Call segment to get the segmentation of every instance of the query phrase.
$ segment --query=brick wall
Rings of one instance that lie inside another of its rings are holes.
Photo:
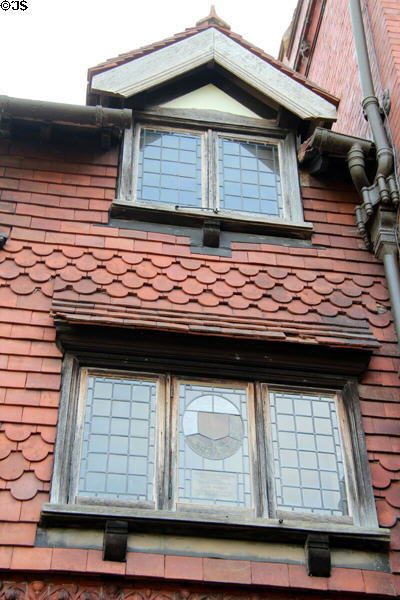
[[[303,174],[301,185],[306,219],[315,224],[312,249],[262,243],[233,243],[232,258],[191,253],[189,237],[105,227],[116,184],[118,149],[105,153],[89,147],[72,148],[30,143],[1,141],[0,190],[1,230],[10,236],[0,255],[1,347],[2,390],[0,394],[0,475],[1,479],[0,568],[6,581],[16,581],[17,595],[27,593],[26,582],[43,579],[36,597],[47,598],[55,591],[47,579],[52,572],[59,575],[58,584],[78,585],[68,577],[71,572],[156,578],[160,580],[266,586],[275,589],[305,590],[355,592],[390,598],[396,594],[396,577],[386,573],[336,568],[330,579],[307,577],[304,565],[266,565],[258,562],[129,553],[127,563],[102,562],[100,550],[33,548],[41,504],[48,499],[59,398],[61,355],[56,345],[51,308],[53,298],[92,302],[99,312],[108,306],[109,324],[113,324],[109,309],[166,311],[187,330],[195,319],[242,322],[265,318],[278,327],[283,323],[320,325],[341,318],[366,321],[380,344],[359,387],[368,450],[380,524],[392,528],[392,569],[400,574],[400,525],[396,525],[400,507],[400,414],[398,376],[400,361],[389,305],[382,265],[365,249],[354,224],[353,210],[358,198],[350,187],[340,185],[330,186]]]
[[[308,78],[329,91],[340,99],[337,122],[333,126],[333,130],[357,136],[372,138],[369,126],[362,113],[362,95],[352,30],[348,0],[327,0],[325,10],[316,42],[314,52],[310,60]],[[398,156],[400,156],[400,10],[398,0],[367,0],[368,12],[362,0],[365,30],[375,90],[378,100],[382,99],[383,90],[387,88],[390,94],[392,106],[389,118],[390,127],[388,130],[393,139]],[[298,34],[304,25],[300,18],[291,55],[284,61],[293,66],[299,40]],[[313,40],[313,22],[310,26],[309,43]],[[313,18],[317,20],[319,11],[314,11]],[[299,69],[302,73],[306,63]]]

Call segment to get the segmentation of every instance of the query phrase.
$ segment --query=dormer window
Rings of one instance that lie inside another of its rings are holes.
[[[125,133],[117,194],[111,209],[111,217],[177,226],[203,228],[203,245],[213,245],[216,240],[206,244],[206,228],[230,232],[251,233],[305,238],[310,237],[312,226],[304,221],[297,170],[297,140],[302,141],[318,122],[330,124],[336,117],[336,110],[331,101],[285,71],[270,56],[260,55],[211,24],[193,35],[120,63],[94,75],[91,81],[91,92],[133,110],[133,127]]]

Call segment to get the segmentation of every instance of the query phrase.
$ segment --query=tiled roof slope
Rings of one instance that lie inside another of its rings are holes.
[[[88,69],[88,73],[89,91],[90,91],[91,83],[93,77],[98,74],[131,61],[192,36],[211,27],[216,29],[271,65],[300,83],[323,98],[331,102],[337,106],[340,100],[327,91],[306,78],[286,65],[279,61],[244,39],[238,34],[233,32],[225,26],[223,26],[223,22],[219,20],[205,19],[207,20],[201,20],[194,26],[161,41],[138,48],[109,59],[93,67]]]
[[[192,254],[188,237],[106,227],[109,207],[115,191],[118,151],[103,152],[83,148],[75,149],[2,141],[0,145],[0,192],[1,230],[10,237],[0,255],[0,334],[1,354],[0,433],[1,520],[0,527],[0,568],[21,568],[31,560],[37,569],[60,569],[63,556],[71,571],[90,570],[100,551],[32,548],[42,502],[48,498],[59,395],[61,355],[55,343],[55,330],[51,311],[69,310],[69,318],[81,319],[80,312],[95,322],[97,317],[119,324],[118,319],[131,319],[125,326],[172,326],[171,314],[184,329],[226,327],[225,335],[235,335],[235,328],[241,329],[240,335],[250,335],[268,321],[271,332],[304,342],[348,344],[351,338],[333,339],[334,328],[360,331],[359,323],[366,323],[379,345],[359,386],[365,431],[380,525],[392,528],[392,566],[400,574],[400,454],[399,353],[391,317],[382,265],[365,249],[355,227],[353,211],[357,198],[350,187],[330,189],[303,174],[302,193],[306,219],[314,223],[313,249],[264,244],[234,243],[231,258]],[[349,572],[340,575],[342,590],[377,593],[379,576],[386,580],[390,575],[357,571],[355,589],[349,589]],[[115,573],[115,564],[101,564],[102,573]],[[333,334],[325,340],[317,338],[321,327]],[[235,568],[223,562],[220,580],[224,581],[224,569]],[[130,559],[117,569],[134,568]],[[393,596],[392,586],[383,594]],[[311,339],[301,338],[306,329]],[[371,337],[366,336],[363,343],[371,344]]]

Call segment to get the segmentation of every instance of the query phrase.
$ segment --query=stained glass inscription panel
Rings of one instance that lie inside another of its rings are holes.
[[[198,384],[180,383],[179,388],[179,423],[178,492],[179,501],[184,502],[228,506],[251,507],[251,496],[247,404],[247,394],[245,388],[232,388]]]

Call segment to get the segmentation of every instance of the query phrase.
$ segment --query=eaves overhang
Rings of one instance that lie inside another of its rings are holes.
[[[96,75],[92,79],[90,91],[101,94],[110,94],[127,98],[151,88],[161,85],[198,67],[211,63],[216,63],[256,90],[304,120],[321,120],[331,122],[335,121],[337,117],[336,107],[330,102],[253,53],[217,29],[211,27],[192,36]]]

